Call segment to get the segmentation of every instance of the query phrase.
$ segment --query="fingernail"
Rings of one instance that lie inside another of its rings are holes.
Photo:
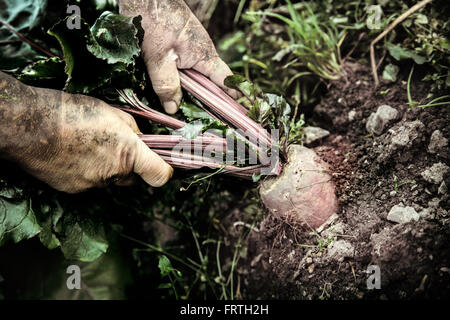
[[[177,112],[178,108],[177,104],[173,101],[168,101],[164,103],[163,106],[165,110],[168,114],[175,114]]]
[[[170,172],[169,179],[172,178],[172,177],[174,173],[174,169],[170,166],[169,165],[170,169]]]

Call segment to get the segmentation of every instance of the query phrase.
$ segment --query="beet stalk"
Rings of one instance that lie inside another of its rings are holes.
[[[245,142],[250,152],[256,152],[257,156],[261,163],[257,165],[242,167],[221,164],[207,157],[190,157],[172,150],[163,150],[178,147],[188,147],[192,150],[211,148],[217,152],[226,151],[226,140],[209,133],[204,133],[193,139],[186,139],[179,135],[140,135],[141,139],[164,159],[175,167],[190,169],[195,169],[203,167],[216,168],[224,168],[225,172],[235,175],[248,177],[261,171],[261,169],[270,166],[268,153],[270,147],[277,144],[263,127],[247,116],[247,109],[235,101],[211,81],[199,73],[193,70],[184,70],[180,72],[181,85],[196,98],[211,109],[205,110],[208,114],[213,115],[215,119],[224,119],[227,125],[239,130],[234,131],[237,138]],[[175,130],[184,127],[186,123],[150,108],[144,104],[129,90],[118,90],[120,97],[136,109],[119,107],[120,109],[130,113],[150,120]],[[278,175],[281,171],[281,163],[277,160],[276,164],[272,170],[273,174]]]

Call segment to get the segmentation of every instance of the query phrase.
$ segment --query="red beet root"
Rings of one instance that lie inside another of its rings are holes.
[[[265,205],[271,213],[283,219],[294,221],[312,229],[316,229],[326,222],[333,214],[337,212],[338,204],[335,192],[335,187],[332,181],[327,164],[321,160],[313,150],[297,145],[291,145],[288,150],[288,161],[284,167],[281,176],[266,179],[261,183],[260,192],[261,197]]]

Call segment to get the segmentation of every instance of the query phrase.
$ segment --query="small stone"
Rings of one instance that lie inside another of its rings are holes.
[[[351,110],[348,114],[348,118],[350,122],[354,121],[356,117],[356,113],[357,114],[355,110]]]
[[[400,205],[395,205],[395,206],[391,208],[390,212],[388,213],[387,220],[397,223],[405,223],[409,222],[413,220],[417,221],[420,217],[420,216],[416,211],[414,208],[408,206],[404,207]]]
[[[314,142],[324,138],[328,136],[330,132],[326,130],[319,127],[318,127],[309,126],[304,128],[305,140],[305,144],[308,145]]]
[[[394,150],[400,147],[407,147],[412,145],[413,141],[418,138],[425,127],[421,121],[417,120],[415,121],[403,123],[405,124],[397,129],[393,136],[391,142]]]
[[[448,189],[445,183],[445,181],[442,181],[442,182],[439,188],[438,189],[438,194],[440,195],[444,195],[448,193]]]
[[[397,193],[398,192],[394,190],[390,192],[390,196],[393,197],[395,197]]]
[[[313,264],[308,267],[308,271],[311,275],[314,271],[314,264]]]
[[[332,242],[328,247],[327,256],[329,259],[336,260],[340,262],[342,262],[345,258],[349,258],[353,257],[355,250],[354,246],[350,243],[348,241],[342,240],[337,240],[339,241]]]
[[[437,130],[435,130],[432,134],[430,140],[430,142],[428,146],[428,152],[434,154],[438,153],[441,149],[448,145],[448,139],[445,138],[441,131]]]
[[[435,184],[439,184],[443,181],[443,177],[450,169],[448,166],[441,162],[437,163],[436,163],[431,167],[427,168],[426,170],[421,173],[421,175],[425,181]]]
[[[434,198],[429,201],[428,202],[428,207],[433,210],[437,210],[439,208],[440,200],[439,198]]]
[[[295,250],[293,250],[288,254],[288,258],[293,261],[294,259],[295,254]]]
[[[440,270],[442,272],[450,273],[450,268],[446,267],[441,267]]]
[[[398,111],[390,106],[386,105],[383,105],[378,108],[376,112],[371,114],[368,119],[366,124],[366,128],[369,133],[372,133],[377,135],[381,135],[388,124],[392,122],[397,119],[399,115]]]
[[[433,210],[429,208],[427,208],[422,210],[418,213],[420,217],[425,218],[431,218],[432,216],[432,212]]]
[[[306,259],[306,263],[311,264],[313,261],[311,257],[309,257]]]

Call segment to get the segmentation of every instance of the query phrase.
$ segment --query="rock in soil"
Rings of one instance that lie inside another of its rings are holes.
[[[418,120],[410,122],[404,123],[393,135],[391,140],[393,149],[395,149],[407,147],[411,147],[414,141],[420,136],[424,129],[424,126],[422,122]]]
[[[424,180],[430,183],[436,184],[440,184],[443,180],[444,175],[448,172],[450,168],[446,165],[443,163],[439,162],[428,168],[424,171],[421,174]]]
[[[435,154],[439,152],[440,150],[448,145],[448,139],[446,139],[440,130],[435,130],[432,134],[430,140],[430,142],[428,148],[428,152]]]
[[[306,226],[314,229],[319,227],[327,221],[333,214],[337,212],[338,204],[335,192],[335,187],[330,175],[328,165],[321,160],[314,151],[305,147],[297,145],[291,145],[288,150],[288,161],[279,177],[266,179],[261,183],[260,194],[263,202],[270,212],[280,218]]]
[[[318,127],[309,126],[304,128],[305,140],[305,145],[309,145],[315,142],[328,136],[329,136],[330,132],[326,130],[319,127]]]
[[[398,223],[405,223],[409,222],[413,220],[417,221],[420,217],[420,216],[416,211],[414,208],[410,207],[409,206],[405,207],[399,205],[395,205],[395,206],[391,208],[390,212],[388,213],[387,220]]]
[[[346,258],[352,258],[355,252],[355,248],[354,247],[350,242],[343,240],[339,240],[331,243],[328,247],[327,255],[326,255],[325,259],[328,259],[337,261],[341,262]]]
[[[366,128],[369,133],[373,133],[377,135],[381,135],[388,125],[398,118],[399,114],[397,110],[388,105],[383,105],[378,108],[376,112],[370,115],[366,124]]]

